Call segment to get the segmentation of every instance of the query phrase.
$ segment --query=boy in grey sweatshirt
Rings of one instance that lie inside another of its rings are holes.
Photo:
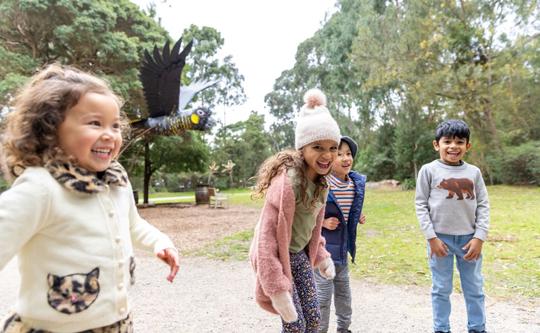
[[[440,159],[422,166],[417,179],[415,204],[417,217],[428,244],[429,265],[432,273],[432,300],[434,329],[436,333],[450,332],[449,318],[451,309],[449,297],[452,291],[454,256],[460,274],[461,284],[467,308],[469,333],[485,333],[485,309],[483,287],[483,278],[481,273],[482,259],[482,244],[487,238],[489,223],[489,206],[487,190],[480,171],[477,167],[462,161],[463,156],[470,148],[470,131],[466,123],[460,120],[446,120],[437,127],[433,143],[435,150],[439,152]]]

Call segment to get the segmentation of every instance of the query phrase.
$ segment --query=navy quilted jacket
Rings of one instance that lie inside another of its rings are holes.
[[[356,251],[356,243],[357,227],[362,211],[365,193],[366,176],[358,173],[352,170],[348,175],[353,181],[355,185],[355,194],[349,215],[349,223],[345,221],[342,211],[338,205],[333,191],[330,191],[327,200],[325,211],[325,218],[336,217],[341,222],[334,231],[322,227],[322,234],[326,240],[326,248],[331,254],[332,259],[336,265],[347,265],[347,251],[351,254],[353,264],[354,263]]]

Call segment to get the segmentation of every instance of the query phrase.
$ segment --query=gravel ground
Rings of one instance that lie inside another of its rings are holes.
[[[167,268],[157,260],[146,255],[138,258],[137,282],[131,293],[134,306],[135,327],[137,332],[181,333],[216,332],[255,332],[259,333],[279,332],[280,322],[278,317],[265,312],[257,307],[253,299],[254,278],[248,263],[215,261],[202,258],[184,258],[177,278],[173,284],[169,284],[165,279]],[[351,328],[353,332],[430,332],[431,324],[431,307],[429,299],[429,288],[410,286],[390,286],[371,284],[353,279],[352,283],[353,297],[353,324]],[[487,297],[488,328],[490,333],[511,333],[540,332],[540,313],[538,300],[518,303],[503,302]],[[0,313],[4,314],[15,299],[18,282],[18,274],[14,260],[0,274]],[[462,295],[456,294],[452,297],[453,311],[451,321],[454,332],[466,332],[466,318]],[[335,331],[335,325],[331,325],[331,331]]]
[[[166,282],[167,267],[158,260],[144,254],[139,254],[136,275],[137,282],[131,292],[136,331],[157,333],[254,332],[260,333],[279,332],[280,324],[279,317],[265,312],[256,305],[253,298],[254,276],[247,262],[229,261],[225,262],[196,257],[182,259],[181,269],[173,285]],[[352,280],[353,300],[353,318],[352,331],[365,333],[390,332],[431,332],[431,309],[429,288],[413,286],[392,286],[373,284],[360,280]],[[150,221],[160,221],[158,227],[169,233],[181,249],[193,249],[215,239],[253,225],[257,215],[257,210],[236,208],[218,211],[205,208],[178,209],[179,208],[141,209],[141,214]],[[489,333],[511,333],[540,332],[540,299],[524,300],[517,302],[503,301],[488,297],[486,301]],[[15,259],[0,274],[0,317],[10,309],[16,297],[19,281]],[[451,321],[454,333],[466,332],[466,317],[462,294],[454,294],[452,298],[453,310]],[[335,331],[335,324],[330,331]]]

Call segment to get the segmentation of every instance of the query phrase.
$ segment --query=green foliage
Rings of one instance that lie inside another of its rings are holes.
[[[432,144],[434,129],[435,125],[430,123],[428,115],[422,112],[414,106],[405,105],[403,110],[397,115],[396,119],[395,140],[393,144],[394,160],[397,166],[395,173],[395,178],[402,179],[416,179],[418,173],[421,166],[433,159],[434,152]]]
[[[389,123],[385,123],[380,127],[378,132],[375,133],[369,145],[364,149],[359,151],[354,169],[368,175],[368,179],[373,181],[392,178],[396,171],[396,165],[393,158],[393,147],[395,127]]]
[[[357,79],[364,74],[355,71],[349,58],[352,43],[356,35],[357,21],[360,14],[358,1],[340,1],[341,10],[328,19],[322,28],[312,37],[303,42],[297,47],[296,62],[293,68],[282,72],[281,76],[275,82],[273,91],[265,96],[265,101],[270,109],[270,113],[279,120],[271,126],[271,130],[274,152],[287,148],[294,147],[294,115],[303,104],[302,97],[309,88],[318,87],[324,91],[328,98],[328,107],[344,133],[361,142],[365,142],[362,130],[370,120],[364,121],[363,116],[367,101],[359,92],[360,83]],[[353,121],[353,114],[357,108],[361,116],[361,122]]]
[[[15,91],[24,85],[28,78],[24,76],[17,73],[7,73],[4,77],[0,82],[0,108],[9,105],[11,101],[15,94]]]
[[[3,177],[0,177],[0,193],[8,189],[9,188],[9,184],[7,183]],[[0,176],[2,176],[1,173]]]
[[[215,86],[202,92],[193,98],[193,102],[200,100],[204,101],[205,107],[214,108],[217,104],[230,106],[235,105],[242,104],[246,98],[242,84],[244,79],[232,60],[232,56],[228,55],[220,59],[217,56],[225,41],[216,29],[209,27],[200,27],[192,25],[185,30],[182,35],[183,40],[186,44],[193,39],[194,45],[190,55],[191,61],[187,64],[184,76],[188,82],[201,79],[212,80],[218,79],[219,83]]]
[[[366,93],[383,90],[391,99],[392,108],[385,104],[386,112],[399,128],[404,126],[400,124],[399,115],[404,110],[410,118],[420,110],[426,110],[431,123],[450,117],[464,118],[472,128],[476,153],[471,156],[474,162],[482,167],[485,173],[489,174],[485,159],[490,153],[499,154],[502,147],[501,133],[505,133],[504,128],[514,128],[522,138],[532,137],[539,126],[525,119],[538,119],[538,112],[534,104],[536,97],[518,88],[538,90],[529,78],[536,76],[534,67],[525,65],[530,60],[538,57],[528,50],[538,43],[538,33],[534,39],[527,35],[527,27],[521,23],[516,31],[517,37],[512,41],[499,39],[500,28],[518,10],[521,3],[516,1],[500,2],[481,1],[460,3],[444,2],[435,4],[425,1],[388,3],[377,11],[365,4],[358,34],[353,46],[352,57],[359,69],[369,73],[362,87]],[[401,111],[396,118],[392,113],[396,104]],[[530,17],[534,13],[525,11],[524,15]],[[528,122],[526,127],[518,125]],[[399,179],[406,176],[397,174]],[[400,153],[395,157],[400,160]]]
[[[157,136],[153,138],[150,144],[150,156],[152,173],[159,171],[163,172],[176,173],[184,171],[204,171],[208,162],[209,154],[208,147],[203,140],[201,134],[191,131],[181,136]],[[138,176],[142,175],[144,166],[141,162],[140,158],[144,153],[144,140],[139,140],[129,147],[127,152],[121,156],[121,161],[128,171],[129,175]]]
[[[294,113],[300,108],[303,91],[314,86],[322,88],[328,96],[330,109],[344,132],[359,141],[359,163],[370,179],[392,178],[403,179],[415,177],[419,166],[433,158],[430,142],[437,123],[451,117],[466,120],[472,129],[473,153],[469,155],[470,161],[479,166],[489,179],[496,179],[488,159],[501,154],[505,146],[516,146],[532,140],[540,140],[540,87],[537,83],[540,79],[540,35],[534,23],[540,18],[537,1],[491,1],[485,0],[462,2],[402,1],[393,2],[383,1],[341,0],[337,3],[338,11],[326,20],[319,31],[298,46],[295,65],[276,80],[273,91],[265,99],[273,115],[282,121],[271,126],[277,149],[293,145]],[[506,32],[508,26],[513,26],[511,38]]]
[[[401,189],[404,190],[414,190],[416,186],[416,178],[405,178],[401,183]]]
[[[0,38],[0,108],[9,104],[11,98],[15,95],[15,91],[23,85],[26,81],[28,76],[31,75],[33,70],[37,65],[33,58],[27,55],[21,55],[10,51],[3,46]]]
[[[186,177],[186,174],[192,174],[188,173],[181,172],[183,173],[167,173],[163,174],[161,178],[163,181],[163,186],[164,190],[174,192],[181,192],[186,191],[192,189],[193,185],[190,181],[189,177]]]
[[[505,147],[501,155],[494,156],[490,162],[494,171],[494,175],[498,181],[507,184],[515,184],[536,185],[540,186],[540,141],[533,141],[517,146],[513,146]]]
[[[147,111],[139,79],[139,67],[143,50],[151,50],[155,46],[161,48],[165,41],[170,40],[168,33],[155,20],[155,8],[151,7],[148,14],[140,10],[138,6],[128,0],[111,1],[99,0],[66,1],[62,0],[5,0],[0,3],[0,109],[9,104],[16,90],[43,65],[55,62],[72,65],[105,78],[111,85],[114,91],[123,97],[125,103],[123,109],[131,119],[145,117]],[[205,105],[211,107],[217,104],[233,105],[245,101],[242,83],[243,79],[229,55],[221,60],[216,56],[225,41],[214,28],[191,26],[184,34],[184,45],[192,39],[196,39],[182,80],[186,85],[193,80],[204,79],[220,79],[219,87],[209,89],[193,100],[203,100]],[[155,172],[172,173],[184,171],[203,171],[208,161],[208,149],[200,134],[187,134],[182,137],[151,138],[150,148],[151,160],[150,175]],[[143,168],[144,141],[132,144],[121,158],[135,179],[141,176]]]
[[[138,6],[127,0],[121,0],[113,2],[101,0],[94,1],[22,0],[4,0],[0,5],[0,106],[9,103],[8,95],[13,95],[16,88],[43,65],[55,62],[72,65],[106,78],[111,84],[114,90],[122,96],[126,102],[123,110],[132,116],[145,107],[138,76],[138,68],[142,49],[151,47],[155,43],[161,43],[168,38],[167,32],[150,17],[139,10]]]
[[[224,171],[222,166],[226,164],[228,160],[232,160],[236,164],[233,170],[233,179],[234,185],[242,187],[250,185],[250,178],[256,175],[258,168],[266,158],[270,156],[271,152],[271,146],[268,133],[264,130],[264,116],[256,113],[252,112],[247,120],[235,123],[219,129],[216,135],[211,159],[221,166],[221,176],[217,181],[221,179],[221,183],[216,184],[219,188],[224,186],[223,177],[229,177]],[[228,188],[232,184],[227,184]]]
[[[278,121],[271,125],[271,133],[272,147],[275,152],[288,148],[294,147],[294,121],[295,117],[293,112],[302,106],[301,95],[305,90],[291,69],[283,72],[274,85],[274,91],[265,96],[265,103],[270,107],[270,112]]]

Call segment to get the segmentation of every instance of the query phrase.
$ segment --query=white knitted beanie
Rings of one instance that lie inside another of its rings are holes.
[[[309,89],[304,96],[304,103],[297,118],[295,133],[295,148],[299,149],[310,143],[321,140],[332,140],[339,144],[341,137],[340,130],[336,122],[332,117],[326,106],[326,97],[322,91],[318,89]]]

